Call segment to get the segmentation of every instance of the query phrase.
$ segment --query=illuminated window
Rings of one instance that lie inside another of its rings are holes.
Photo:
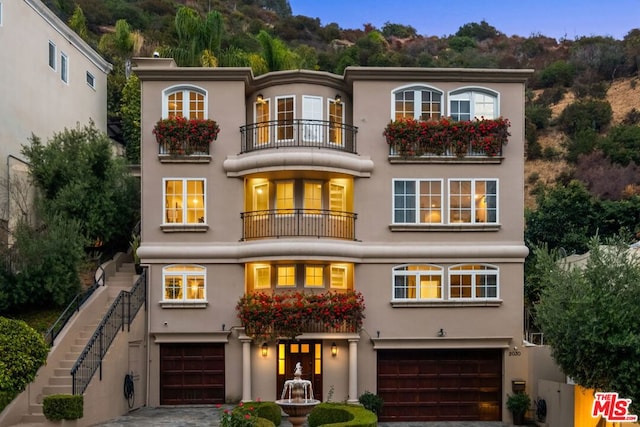
[[[270,142],[270,104],[268,99],[262,99],[256,102],[256,135],[255,140],[256,144],[265,144]]]
[[[276,266],[277,276],[277,286],[282,287],[295,287],[296,284],[295,279],[295,266]]]
[[[342,146],[344,145],[344,105],[342,101],[338,102],[333,99],[329,99],[329,143],[336,144]]]
[[[305,287],[323,287],[324,283],[323,277],[324,273],[324,269],[323,266],[313,265],[306,265],[305,268]]]
[[[163,187],[164,195],[164,223],[169,224],[192,224],[205,223],[206,219],[205,210],[205,179],[164,179]]]
[[[497,180],[449,180],[449,223],[468,223],[472,224],[481,223],[498,223],[497,198]]]
[[[305,209],[305,213],[319,213],[322,208],[322,184],[319,182],[304,182],[304,199],[303,208]]]
[[[393,181],[394,198],[393,199],[393,222],[397,224],[406,223],[437,224],[442,223],[442,207],[443,197],[441,180],[404,180],[398,179]]]
[[[471,264],[451,267],[449,273],[449,297],[452,299],[494,299],[498,298],[498,269],[492,266]]]
[[[330,267],[331,274],[330,277],[330,287],[338,289],[347,289],[347,273],[348,269],[346,265],[336,265],[332,264]]]
[[[200,88],[192,87],[179,87],[168,89],[164,93],[163,117],[184,117],[190,119],[203,119],[207,118],[206,105],[206,92]]]
[[[177,302],[181,301],[186,302],[194,302],[206,300],[205,291],[205,268],[194,265],[174,265],[163,268],[163,301],[168,301]]]
[[[260,264],[254,266],[253,275],[254,289],[269,289],[271,286],[271,269],[269,265],[264,265]]]
[[[442,291],[443,271],[442,267],[427,265],[405,265],[393,268],[393,300],[421,300],[442,299],[443,296]]]
[[[294,203],[294,185],[293,181],[285,181],[276,183],[276,208],[278,211],[278,213],[293,213]]]

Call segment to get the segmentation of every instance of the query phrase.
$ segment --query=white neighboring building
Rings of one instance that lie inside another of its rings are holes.
[[[93,120],[99,130],[107,131],[107,76],[113,67],[65,24],[39,0],[0,0],[0,77],[0,92],[3,101],[0,105],[0,181],[10,183],[0,188],[0,219],[4,222],[16,214],[16,208],[7,204],[7,195],[12,176],[25,167],[21,153],[21,145],[28,143],[28,138],[33,134],[45,141],[55,133],[67,128],[73,128],[79,123],[83,125]]]

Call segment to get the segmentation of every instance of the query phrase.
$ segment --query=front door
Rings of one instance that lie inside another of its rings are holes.
[[[276,395],[278,399],[282,396],[285,381],[293,379],[296,364],[300,362],[302,369],[302,374],[301,379],[311,381],[314,399],[322,400],[322,344],[318,341],[280,341],[278,345],[278,365],[277,386]],[[288,399],[288,396],[283,397]]]

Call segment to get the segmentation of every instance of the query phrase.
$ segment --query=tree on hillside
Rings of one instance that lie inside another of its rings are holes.
[[[640,306],[637,302],[640,298],[640,263],[637,252],[633,251],[620,238],[604,240],[605,246],[601,246],[600,239],[594,238],[589,245],[589,256],[584,268],[573,267],[559,262],[558,257],[548,250],[540,249],[537,254],[538,270],[545,273],[542,278],[543,290],[537,310],[538,321],[544,334],[545,342],[550,345],[553,357],[564,373],[581,386],[599,391],[618,392],[621,397],[632,399],[634,403],[640,402]]]
[[[464,37],[464,36],[472,38],[478,41],[482,41],[488,39],[494,38],[502,34],[498,30],[489,24],[484,20],[479,23],[467,23],[460,27],[454,36]]]
[[[173,58],[179,66],[205,66],[214,67],[218,65],[216,58],[220,51],[224,27],[222,17],[217,11],[211,11],[203,19],[195,10],[188,7],[180,7],[175,18],[175,27],[178,39],[177,46],[163,49],[163,56]]]
[[[127,241],[131,230],[139,218],[139,208],[138,183],[130,175],[122,158],[116,158],[113,153],[112,143],[105,133],[98,130],[93,123],[56,133],[46,144],[37,136],[32,136],[29,145],[23,145],[22,151],[31,166],[30,175],[40,195],[39,201],[44,212],[54,212],[69,221],[76,221],[80,223],[81,231],[88,241],[96,245],[117,246],[118,242]]]

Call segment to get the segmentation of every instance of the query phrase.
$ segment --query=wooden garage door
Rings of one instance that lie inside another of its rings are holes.
[[[225,399],[224,350],[224,344],[187,344],[162,344],[160,348],[160,404],[167,405],[205,404],[224,403]]]
[[[497,421],[501,421],[502,371],[502,351],[497,348],[487,350],[378,350],[377,373],[377,394],[385,400],[380,419],[382,421]]]

